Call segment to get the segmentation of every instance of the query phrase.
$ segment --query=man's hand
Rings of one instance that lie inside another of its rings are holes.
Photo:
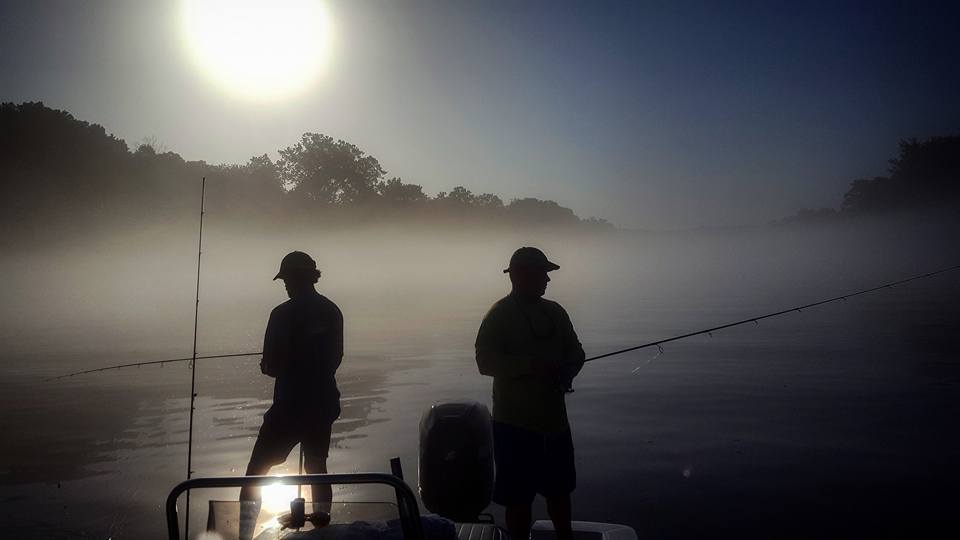
[[[583,366],[583,362],[578,362],[574,363],[567,363],[558,367],[558,382],[565,392],[572,393],[573,389],[572,385],[574,377],[579,373]]]
[[[273,366],[271,362],[267,361],[265,358],[261,358],[260,365],[261,373],[275,378],[277,375],[276,371],[275,366]]]

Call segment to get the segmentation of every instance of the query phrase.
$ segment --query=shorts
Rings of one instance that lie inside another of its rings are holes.
[[[546,434],[495,421],[493,425],[494,441],[494,455],[496,466],[496,479],[493,501],[504,506],[530,504],[538,493],[546,497],[569,494],[576,488],[576,475],[573,444],[570,430]]]
[[[328,415],[319,415],[311,418],[293,417],[271,408],[266,412],[250,459],[251,463],[268,463],[272,466],[284,463],[292,450],[298,444],[302,445],[305,460],[309,462],[325,461],[328,456],[333,424],[336,417],[331,419]]]

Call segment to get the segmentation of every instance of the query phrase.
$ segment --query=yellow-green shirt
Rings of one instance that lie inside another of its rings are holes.
[[[493,377],[493,414],[494,420],[542,433],[557,433],[569,429],[565,403],[565,393],[559,380],[565,376],[570,381],[582,367],[585,355],[566,311],[556,302],[544,298],[527,304],[509,295],[494,303],[483,320],[476,341],[476,359],[480,373]],[[554,375],[535,375],[532,366],[533,357],[554,357],[561,367]]]

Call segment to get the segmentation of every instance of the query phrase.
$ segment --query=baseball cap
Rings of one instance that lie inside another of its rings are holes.
[[[317,269],[316,262],[306,253],[299,251],[293,251],[284,256],[281,262],[279,271],[273,279],[284,279],[295,276],[304,276],[319,277],[319,272]]]
[[[542,269],[547,272],[560,269],[560,266],[548,260],[546,256],[541,250],[534,247],[525,246],[516,250],[511,257],[508,268],[504,269],[502,273],[507,273],[513,270],[524,268]]]

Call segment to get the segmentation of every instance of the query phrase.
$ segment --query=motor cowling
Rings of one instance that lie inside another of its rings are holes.
[[[493,439],[491,417],[486,406],[473,400],[433,404],[422,416],[420,425],[419,470],[419,490],[422,502],[428,510],[455,521],[463,522],[476,521],[482,511],[489,505],[494,485]]]

